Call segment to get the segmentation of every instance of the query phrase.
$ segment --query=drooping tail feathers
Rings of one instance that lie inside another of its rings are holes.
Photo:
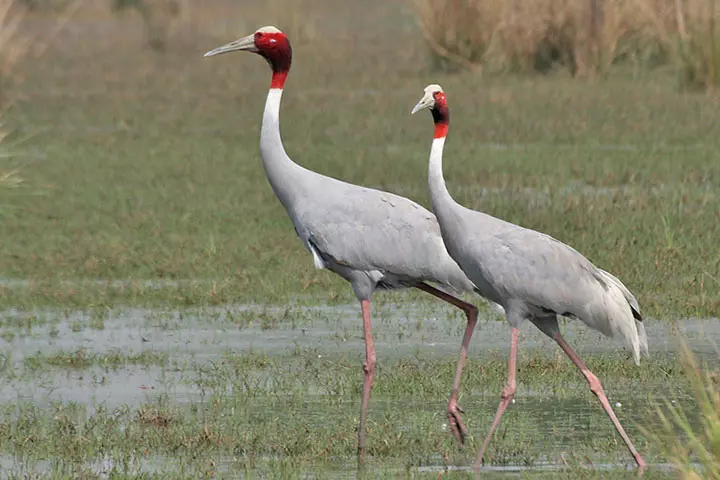
[[[613,286],[620,292],[629,306],[634,320],[633,331],[628,332],[626,329],[628,325],[623,328],[616,329],[624,337],[633,351],[634,359],[637,365],[639,362],[641,353],[646,356],[649,356],[647,336],[643,320],[638,303],[635,297],[619,279],[610,273],[601,269],[598,269],[601,275],[607,282],[612,290]]]

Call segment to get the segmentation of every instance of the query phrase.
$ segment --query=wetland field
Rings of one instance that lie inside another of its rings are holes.
[[[372,298],[378,367],[369,408],[367,467],[358,473],[355,459],[364,352],[360,311],[349,286],[327,271],[316,270],[264,176],[257,141],[270,72],[262,59],[240,53],[204,60],[202,53],[271,23],[285,30],[293,44],[294,57],[282,108],[282,133],[288,154],[305,167],[351,182],[400,193],[428,206],[427,165],[432,129],[429,116],[408,114],[428,83],[443,85],[454,113],[445,156],[445,176],[450,190],[463,204],[553,235],[617,276],[636,294],[645,315],[651,355],[637,367],[620,343],[571,321],[564,324],[565,336],[601,380],[621,421],[650,466],[644,478],[678,478],[663,448],[650,433],[660,428],[655,406],[668,402],[683,406],[692,423],[698,420],[696,400],[676,352],[683,337],[710,373],[719,369],[720,313],[720,102],[705,94],[680,92],[672,69],[617,68],[604,79],[576,80],[563,73],[496,76],[434,70],[410,4],[402,1],[333,2],[329,0],[192,2],[192,17],[172,33],[162,54],[145,48],[141,19],[130,12],[118,16],[89,0],[74,13],[40,56],[28,55],[2,83],[5,162],[23,181],[0,193],[0,478],[471,478],[469,468],[491,422],[507,376],[508,324],[476,298],[466,297],[482,309],[459,394],[470,436],[464,449],[458,449],[447,427],[446,407],[465,320],[460,312],[416,291],[379,293]],[[517,393],[490,445],[482,478],[635,478],[632,459],[581,376],[553,343],[528,323],[521,332]],[[41,10],[25,16],[21,28],[31,39],[51,27],[55,15]]]

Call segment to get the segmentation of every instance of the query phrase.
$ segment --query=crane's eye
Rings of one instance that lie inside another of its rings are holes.
[[[276,39],[272,38],[269,41],[270,44],[274,44],[278,41]]]

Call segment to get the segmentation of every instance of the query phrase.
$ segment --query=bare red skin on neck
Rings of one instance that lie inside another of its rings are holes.
[[[434,101],[434,105],[431,110],[435,126],[434,138],[442,138],[446,137],[449,127],[449,109],[447,103],[447,99],[444,92],[435,92],[433,95]]]
[[[436,123],[435,125],[434,138],[444,138],[447,136],[448,128],[449,127],[447,123]]]
[[[270,88],[273,89],[283,89],[288,73],[287,71],[283,72],[273,72]]]
[[[256,32],[254,36],[255,45],[258,50],[257,53],[267,60],[271,67],[273,72],[271,84],[271,88],[281,89],[283,88],[290,69],[292,58],[292,51],[289,40],[283,32]]]

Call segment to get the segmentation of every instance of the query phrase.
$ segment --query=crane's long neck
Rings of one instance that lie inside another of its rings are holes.
[[[268,179],[275,193],[287,210],[291,207],[297,194],[298,183],[297,178],[304,169],[292,161],[286,153],[281,139],[279,121],[279,115],[284,83],[288,71],[278,71],[274,68],[271,86],[266,101],[262,124],[260,143],[261,154],[264,167]]]
[[[443,151],[449,124],[447,116],[440,118],[433,110],[433,116],[435,119],[435,133],[431,149],[429,164],[429,174],[428,179],[432,206],[442,226],[443,220],[449,216],[457,205],[447,189],[443,174]]]

